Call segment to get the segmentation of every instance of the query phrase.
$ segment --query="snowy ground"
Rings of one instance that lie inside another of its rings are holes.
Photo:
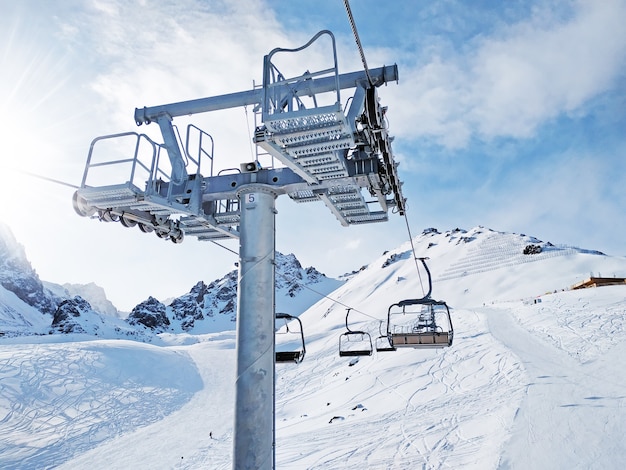
[[[203,384],[195,364],[186,353],[127,341],[89,341],[85,342],[25,344],[5,345],[0,351],[0,401],[2,437],[0,444],[0,461],[2,468],[51,468],[111,438],[160,421],[190,400]]]
[[[281,469],[613,469],[626,468],[626,371],[622,365],[626,349],[626,285],[544,294],[556,287],[575,275],[571,267],[580,265],[580,273],[590,272],[589,261],[625,266],[625,261],[572,253],[560,261],[569,265],[570,273],[553,259],[434,282],[434,297],[443,292],[453,309],[455,336],[453,347],[441,350],[403,350],[377,353],[359,359],[338,357],[338,338],[345,329],[345,304],[354,307],[350,326],[370,332],[374,340],[389,304],[416,292],[419,285],[409,275],[411,259],[381,269],[378,261],[332,294],[333,300],[326,298],[301,315],[307,341],[307,356],[301,365],[277,365],[276,398],[276,468]],[[3,339],[0,348],[0,468],[125,469],[230,469],[232,464],[235,355],[234,331],[197,336],[165,335],[160,346],[120,340],[98,340],[53,336]],[[514,272],[522,289],[502,292],[503,279]],[[528,289],[540,294],[541,303],[527,302]],[[496,278],[502,278],[496,297],[493,291]],[[537,279],[545,272],[543,284]]]
[[[521,359],[527,372],[527,383],[524,399],[514,422],[514,432],[501,460],[501,468],[624,468],[626,464],[626,449],[623,442],[626,431],[626,375],[622,364],[626,349],[626,287],[606,287],[544,296],[542,303],[527,307],[517,307],[510,310],[486,309],[491,333]]]
[[[456,343],[448,350],[376,353],[355,363],[336,354],[339,330],[325,333],[323,310],[309,311],[304,319],[310,322],[306,360],[298,366],[279,365],[277,377],[277,468],[293,469],[532,468],[622,468],[626,463],[623,437],[626,432],[626,375],[620,361],[626,351],[626,287],[611,287],[592,290],[563,292],[543,297],[541,304],[525,305],[519,301],[455,311]],[[4,345],[0,353],[2,432],[0,459],[3,468],[224,468],[231,467],[234,369],[234,333],[203,336],[196,344],[160,347],[119,340]]]

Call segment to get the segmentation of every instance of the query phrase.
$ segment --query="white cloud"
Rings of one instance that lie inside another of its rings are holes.
[[[134,130],[133,114],[135,107],[152,106],[249,90],[262,82],[263,56],[276,47],[297,47],[310,39],[297,32],[287,33],[277,19],[274,12],[259,1],[223,2],[206,3],[195,0],[184,0],[174,4],[155,2],[144,8],[139,3],[117,0],[108,0],[104,9],[102,0],[87,17],[83,32],[97,48],[99,71],[91,86],[101,97],[99,105],[111,122],[120,126],[114,130]],[[230,155],[237,160],[237,164],[229,163],[224,167],[238,167],[238,163],[250,159],[250,130],[245,128],[246,116],[243,108],[193,116],[194,123],[216,138],[216,149],[223,155]],[[294,55],[295,68],[301,73],[325,61],[323,69],[333,55],[328,47],[325,54],[317,52],[305,57]],[[140,129],[158,140],[162,140],[155,124]],[[173,123],[184,127],[186,118],[176,118]]]
[[[403,72],[402,90],[391,91],[395,116],[401,116],[393,130],[405,137],[425,136],[434,138],[448,148],[460,148],[466,146],[473,135],[488,140],[497,137],[527,138],[533,135],[538,126],[564,113],[579,111],[590,99],[614,87],[626,64],[626,30],[622,24],[626,14],[626,3],[622,0],[600,2],[588,1],[577,2],[570,18],[562,19],[557,12],[546,8],[536,11],[531,18],[496,33],[490,37],[480,38],[463,53],[447,58],[434,56],[428,64],[417,69]]]

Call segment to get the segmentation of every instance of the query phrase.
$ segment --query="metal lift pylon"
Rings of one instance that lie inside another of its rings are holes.
[[[274,419],[275,346],[274,341],[275,314],[274,310],[275,250],[275,201],[277,194],[270,186],[251,184],[245,186],[238,194],[241,202],[240,241],[240,258],[238,283],[237,334],[237,367],[233,469],[273,469],[275,444]]]
[[[146,135],[133,132],[99,137],[92,141],[81,185],[73,196],[74,209],[79,215],[122,224],[179,243],[187,236],[210,241],[228,238],[239,238],[239,285],[237,305],[237,369],[233,468],[237,470],[269,470],[274,468],[275,433],[274,428],[275,313],[274,308],[275,198],[285,194],[298,203],[322,201],[344,226],[386,221],[390,208],[403,215],[405,207],[385,119],[386,108],[379,104],[376,88],[399,79],[396,65],[343,74],[338,73],[334,37],[330,31],[320,31],[308,44],[296,49],[275,49],[264,59],[264,87],[243,92],[135,109],[136,125],[158,123],[164,143],[157,143]],[[254,142],[282,163],[283,167],[261,168],[258,161],[240,164],[240,172],[213,175],[213,138],[190,123],[185,141],[171,122],[176,117],[249,105],[262,110],[263,124],[255,130]],[[331,37],[334,64],[329,68],[287,78],[272,62],[272,56],[303,50],[320,37]],[[115,153],[119,147],[102,159],[94,150],[113,141],[128,141],[130,155]],[[342,105],[339,90],[355,89],[355,94]],[[322,104],[317,95],[331,95],[333,102]],[[128,171],[126,180],[120,183],[120,167]],[[115,175],[113,181],[107,180],[107,175]]]

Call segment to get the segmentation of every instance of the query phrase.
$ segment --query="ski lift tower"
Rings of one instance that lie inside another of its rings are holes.
[[[274,469],[274,425],[275,313],[274,309],[275,251],[275,198],[286,193],[297,204],[322,201],[343,226],[387,221],[390,209],[403,215],[405,207],[385,120],[386,108],[380,105],[376,88],[399,79],[396,65],[342,74],[338,71],[335,39],[331,31],[323,30],[298,49],[274,49],[264,58],[263,85],[252,90],[134,110],[137,125],[158,123],[164,143],[157,143],[146,135],[134,132],[98,137],[92,142],[80,187],[73,196],[73,207],[79,215],[139,228],[144,233],[154,232],[158,237],[180,243],[185,236],[195,236],[200,240],[239,239],[239,276],[237,314],[237,370],[233,467],[237,469]],[[177,117],[249,105],[261,114],[262,124],[255,129],[254,143],[281,163],[263,168],[258,161],[241,163],[239,171],[213,174],[213,137],[191,124],[187,127],[185,141],[171,121]],[[277,57],[302,51],[324,37],[332,54],[332,65],[325,69],[286,77],[274,62]],[[341,100],[341,90],[355,90],[344,104]],[[129,149],[120,155],[123,141]]]

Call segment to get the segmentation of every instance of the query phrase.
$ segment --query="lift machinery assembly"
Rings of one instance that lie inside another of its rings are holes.
[[[164,143],[158,144],[144,134],[128,133],[98,137],[92,142],[80,187],[74,195],[74,208],[80,216],[97,216],[104,221],[118,221],[128,227],[139,225],[140,230],[180,243],[185,236],[197,236],[201,241],[239,237],[241,210],[238,194],[241,188],[251,183],[269,186],[276,195],[286,194],[296,202],[323,201],[343,226],[387,221],[389,208],[403,214],[405,207],[385,119],[386,108],[380,105],[376,87],[398,79],[397,65],[387,66],[367,71],[339,74],[334,37],[330,31],[321,31],[302,47],[295,49],[274,49],[264,58],[263,87],[242,92],[158,106],[135,109],[136,124],[158,123]],[[241,163],[241,172],[213,175],[213,141],[210,135],[192,125],[188,126],[184,145],[172,120],[176,117],[250,105],[262,109],[263,124],[255,130],[254,143],[285,165],[280,168],[262,168],[258,161]],[[272,60],[276,55],[304,50],[324,35],[331,38],[334,65],[330,68],[289,78],[283,76]],[[97,147],[112,139],[132,141],[131,156],[96,158]],[[356,89],[346,112],[341,101],[341,89]],[[335,98],[332,104],[317,107],[318,97],[330,94]],[[125,175],[126,181],[102,181],[106,174]],[[304,99],[312,102],[315,106],[305,107]]]
[[[202,240],[239,239],[239,273],[237,315],[237,370],[233,469],[274,469],[274,371],[276,361],[298,363],[304,356],[304,338],[300,324],[295,348],[276,352],[275,335],[276,319],[287,322],[295,319],[287,314],[276,315],[274,293],[275,199],[284,193],[297,203],[323,201],[343,226],[387,221],[390,210],[404,215],[405,205],[385,118],[386,108],[380,105],[377,90],[381,86],[399,79],[396,65],[358,71],[340,74],[338,69],[335,39],[330,31],[324,30],[315,35],[307,44],[295,49],[274,48],[264,59],[262,86],[236,93],[137,109],[134,116],[137,125],[157,123],[164,141],[159,144],[145,134],[133,132],[97,137],[91,144],[81,184],[73,197],[74,208],[79,215],[122,224],[179,244],[188,235]],[[251,105],[263,121],[255,129],[253,142],[281,164],[262,167],[258,158],[252,162],[241,162],[236,171],[214,173],[213,137],[191,123],[183,136],[172,122],[177,117]],[[282,72],[276,61],[323,42],[330,43],[331,63],[329,67],[292,76]],[[343,90],[354,90],[345,102],[340,98]]]

